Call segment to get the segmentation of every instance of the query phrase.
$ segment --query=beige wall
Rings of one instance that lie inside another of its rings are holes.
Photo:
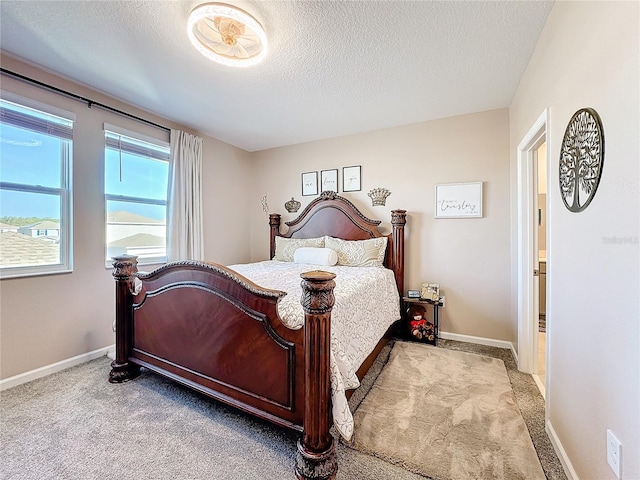
[[[267,193],[271,212],[283,213],[283,220],[290,220],[296,217],[286,212],[283,204],[293,196],[303,204],[298,213],[315,197],[301,197],[301,172],[339,168],[340,191],[342,183],[342,166],[362,165],[362,191],[341,193],[370,217],[381,219],[384,232],[390,232],[390,211],[399,208],[408,210],[405,288],[418,289],[424,281],[439,283],[446,298],[442,331],[515,342],[516,330],[509,317],[509,153],[508,110],[502,109],[287,147],[253,153],[256,169],[252,218],[252,260],[262,260],[268,257],[268,222],[259,205],[259,196]],[[434,219],[434,184],[484,181],[484,217],[468,219]],[[384,207],[372,207],[367,192],[376,187],[385,187],[392,191]]]
[[[0,280],[0,377],[4,379],[114,344],[112,325],[114,317],[114,283],[110,270],[104,268],[104,241],[105,237],[103,179],[104,121],[168,141],[168,134],[164,131],[95,107],[90,109],[83,103],[25,83],[8,76],[2,76],[2,89],[52,105],[75,113],[73,157],[74,241],[74,272],[67,274]],[[205,235],[205,252],[208,258],[224,263],[247,261],[250,256],[248,223],[237,214],[246,210],[247,204],[242,193],[250,184],[251,165],[247,153],[204,135],[203,159]],[[8,57],[2,56],[2,67],[93,99],[172,128],[179,126],[66,81]],[[227,241],[221,240],[223,224]]]
[[[253,164],[250,153],[210,137],[201,135],[203,139],[203,195],[205,258],[209,261],[225,265],[250,262],[251,258],[249,237],[251,233],[247,213],[254,204],[251,189],[251,181],[253,173]]]
[[[606,480],[616,478],[606,461],[606,430],[610,428],[622,443],[622,479],[640,479],[640,376],[639,189],[640,23],[638,2],[556,2],[510,108],[512,204],[516,202],[516,147],[545,108],[549,108],[548,141],[549,201],[547,343],[549,351],[547,397],[549,424],[566,453],[574,471],[581,480]],[[558,158],[564,130],[573,113],[582,107],[593,107],[599,114],[604,125],[605,159],[601,183],[592,203],[582,213],[571,213],[563,206],[558,187]],[[516,219],[512,216],[512,238],[515,242]],[[515,279],[516,258],[514,254],[511,268]],[[512,299],[514,305],[517,300],[514,281]]]

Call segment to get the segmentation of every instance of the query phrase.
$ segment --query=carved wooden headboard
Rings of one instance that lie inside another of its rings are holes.
[[[388,238],[386,255],[384,265],[394,271],[399,293],[402,297],[404,290],[404,227],[406,223],[406,210],[393,210],[391,218],[392,230],[391,234],[387,235],[382,234],[378,228],[381,221],[370,219],[364,215],[348,200],[331,191],[326,191],[321,193],[319,197],[312,201],[296,219],[285,223],[289,228],[285,234],[280,233],[281,218],[280,214],[270,214],[270,259],[275,255],[275,240],[276,236],[291,238],[314,238],[326,235],[347,240],[361,240],[385,236]]]

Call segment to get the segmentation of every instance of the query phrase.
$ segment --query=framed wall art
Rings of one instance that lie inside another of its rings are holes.
[[[361,166],[351,166],[347,167],[343,167],[343,192],[360,191],[361,189]]]
[[[465,218],[482,217],[482,194],[483,182],[469,182],[467,183],[460,183],[435,185],[435,218]]]
[[[302,173],[302,195],[307,196],[318,195],[318,171],[308,172]]]
[[[338,192],[338,169],[333,169],[331,170],[322,170],[320,178],[321,178],[320,185],[321,183],[321,191],[331,191]]]

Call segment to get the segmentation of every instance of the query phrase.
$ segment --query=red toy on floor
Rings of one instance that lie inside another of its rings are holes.
[[[417,313],[413,315],[413,320],[410,321],[410,330],[412,335],[417,338],[421,340],[425,340],[434,341],[434,326],[430,323],[425,320],[422,315]]]

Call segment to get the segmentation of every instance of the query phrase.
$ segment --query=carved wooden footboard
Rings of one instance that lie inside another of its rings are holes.
[[[303,432],[298,444],[295,472],[299,479],[329,479],[334,477],[337,469],[333,439],[329,431],[332,424],[330,386],[330,344],[331,312],[334,302],[334,273],[313,270],[302,274],[302,304],[305,314],[305,327],[299,330],[288,329],[278,315],[277,304],[284,292],[262,288],[236,272],[218,264],[190,261],[170,263],[148,274],[138,273],[136,256],[115,256],[113,274],[116,281],[116,355],[109,378],[111,383],[121,383],[136,377],[143,366],[209,396],[276,424]],[[290,222],[288,236],[307,238],[322,233],[346,239],[362,239],[382,236],[377,229],[379,222],[367,219],[351,203],[332,192],[324,193],[310,204],[296,221]],[[400,290],[403,280],[405,211],[397,210],[392,213],[393,233],[389,235],[387,265],[394,270]],[[279,233],[280,217],[274,214],[270,218],[272,238]]]
[[[111,383],[121,383],[136,377],[141,367],[145,367],[209,396],[276,424],[303,432],[296,465],[300,478],[326,478],[313,472],[333,472],[337,468],[331,434],[329,363],[330,353],[330,316],[333,303],[334,274],[314,270],[302,275],[303,296],[302,303],[305,313],[305,329],[291,330],[283,324],[276,311],[277,300],[285,293],[261,288],[242,276],[220,265],[195,262],[171,263],[149,274],[138,274],[136,256],[114,257],[114,276],[116,280],[116,355],[109,378]],[[135,292],[137,277],[142,283],[139,292]]]

